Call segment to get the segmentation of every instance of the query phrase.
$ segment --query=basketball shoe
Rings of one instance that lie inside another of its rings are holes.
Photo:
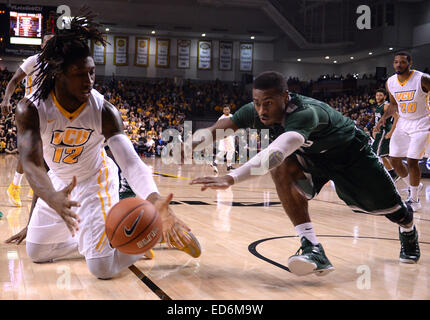
[[[132,197],[136,197],[136,195],[131,188],[125,178],[121,178],[120,181],[119,195],[119,199],[122,200],[126,198]]]
[[[144,256],[148,259],[153,259],[155,256],[154,251],[151,249],[147,251],[144,253]]]
[[[399,226],[399,239],[401,244],[400,257],[400,262],[412,264],[417,263],[420,257],[420,251],[418,239],[418,233],[415,226],[413,230],[408,232],[401,232]]]
[[[420,202],[419,198],[416,200],[415,200],[411,198],[410,198],[406,200],[406,204],[410,205],[413,211],[415,212],[421,209],[422,207],[422,206]]]
[[[411,193],[409,188],[408,190],[408,197],[406,201],[405,200],[406,204],[410,205],[414,212],[415,212],[421,209],[422,207],[422,206],[418,197],[416,200],[411,197]],[[420,183],[418,187],[418,191],[417,194],[418,194],[422,191],[423,187],[424,187],[422,183]]]
[[[321,244],[313,245],[309,240],[302,236],[301,241],[301,246],[295,255],[291,256],[288,260],[288,267],[293,274],[300,276],[308,275],[309,274],[314,273],[318,276],[323,276],[327,274],[335,269],[330,262],[326,256],[323,248]]]
[[[189,244],[186,244],[184,239],[179,234],[180,240],[186,245],[182,248],[181,249],[177,243],[176,243],[172,237],[169,238],[172,245],[179,250],[184,252],[188,254],[194,258],[198,258],[201,254],[201,247],[198,240],[197,239],[191,232],[186,232],[188,236],[190,236],[192,240]],[[164,239],[164,237],[160,243],[166,243]]]
[[[20,194],[21,186],[13,185],[15,184],[11,183],[7,190],[8,198],[9,196],[9,201],[13,206],[20,207],[22,206],[22,203],[20,198]]]

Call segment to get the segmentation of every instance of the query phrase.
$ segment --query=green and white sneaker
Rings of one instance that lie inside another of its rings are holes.
[[[314,273],[318,276],[322,276],[326,275],[335,269],[330,262],[326,256],[323,248],[321,244],[313,245],[309,240],[302,236],[301,241],[301,246],[295,255],[291,256],[288,260],[288,267],[292,273],[298,276],[302,276]]]
[[[121,179],[120,179],[119,198],[120,200],[131,197],[136,197],[136,195],[131,188],[128,183],[126,179],[120,175]]]
[[[415,226],[413,230],[409,232],[401,232],[399,227],[399,237],[401,245],[400,256],[400,262],[405,263],[413,264],[417,263],[420,257],[420,251],[418,239],[418,233]]]

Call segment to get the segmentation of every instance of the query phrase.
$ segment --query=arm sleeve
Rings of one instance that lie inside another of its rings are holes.
[[[240,167],[227,174],[232,177],[235,183],[244,181],[255,175],[261,175],[266,173],[270,170],[280,165],[285,159],[287,157],[299,148],[305,141],[304,137],[300,134],[293,131],[282,133],[279,137],[278,137],[265,149],[259,153],[250,160]]]
[[[123,134],[118,134],[111,137],[106,141],[115,159],[132,189],[140,198],[145,199],[152,193],[159,193],[158,189],[152,176],[152,172],[149,168],[140,158],[134,149],[130,140]]]

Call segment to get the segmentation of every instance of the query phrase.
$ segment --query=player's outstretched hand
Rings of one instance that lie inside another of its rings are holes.
[[[162,235],[167,244],[170,248],[174,247],[170,241],[170,236],[182,250],[192,240],[185,231],[192,231],[189,227],[175,215],[173,211],[169,206],[169,204],[173,198],[173,194],[171,193],[165,198],[160,198],[155,201],[154,205],[161,217],[162,221]],[[186,243],[182,242],[183,239]]]
[[[18,233],[12,236],[6,240],[5,239],[5,243],[15,243],[18,245],[26,238],[27,232],[27,226],[26,226]]]
[[[55,193],[51,198],[48,204],[52,208],[58,213],[65,222],[68,228],[72,234],[73,237],[79,229],[78,223],[80,222],[80,218],[70,207],[80,207],[80,204],[78,202],[70,200],[70,195],[77,183],[76,177],[74,176],[71,183],[63,189]]]
[[[209,188],[221,190],[224,190],[228,188],[232,185],[234,184],[234,180],[231,176],[227,175],[223,175],[225,176],[217,177],[202,177],[195,179],[190,182],[190,184],[199,184],[204,185],[201,187],[201,191],[204,191]]]

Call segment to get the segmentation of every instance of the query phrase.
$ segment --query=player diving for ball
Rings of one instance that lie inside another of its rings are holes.
[[[292,222],[301,241],[301,246],[295,255],[288,258],[288,267],[293,274],[300,275],[315,273],[319,275],[325,275],[334,269],[317,238],[310,219],[307,202],[318,194],[324,185],[330,180],[334,182],[337,194],[353,211],[363,213],[384,216],[399,226],[401,248],[400,253],[400,261],[406,263],[416,263],[420,257],[418,234],[414,225],[412,209],[403,202],[394,185],[393,181],[375,155],[368,144],[369,137],[360,129],[355,127],[353,121],[333,109],[327,104],[311,98],[289,92],[285,77],[277,72],[264,72],[257,77],[253,83],[253,102],[243,106],[229,119],[220,120],[209,128],[214,138],[216,129],[236,129],[243,128],[270,129],[277,137],[269,146],[240,167],[221,177],[201,177],[193,180],[190,184],[202,184],[202,192],[208,188],[223,189],[252,178],[255,169],[266,165],[276,186],[277,193],[286,213]],[[201,142],[193,142],[193,148]]]
[[[118,202],[118,168],[101,147],[105,139],[124,175],[137,195],[153,203],[162,218],[162,238],[171,246],[172,240],[181,248],[198,245],[189,234],[190,230],[173,212],[169,206],[173,195],[162,198],[153,179],[151,170],[142,162],[124,132],[121,118],[117,109],[93,88],[95,77],[95,65],[88,44],[89,40],[105,43],[89,11],[81,16],[73,18],[69,29],[56,30],[54,37],[47,42],[40,55],[37,67],[39,74],[36,80],[38,87],[33,95],[20,101],[16,113],[19,138],[19,150],[23,168],[30,185],[39,197],[28,225],[26,247],[27,254],[35,262],[46,262],[66,256],[77,251],[85,257],[90,272],[98,278],[109,279],[138,260],[143,255],[128,255],[110,247],[105,231],[106,216],[113,205]],[[47,174],[44,164],[44,160],[50,169]]]

